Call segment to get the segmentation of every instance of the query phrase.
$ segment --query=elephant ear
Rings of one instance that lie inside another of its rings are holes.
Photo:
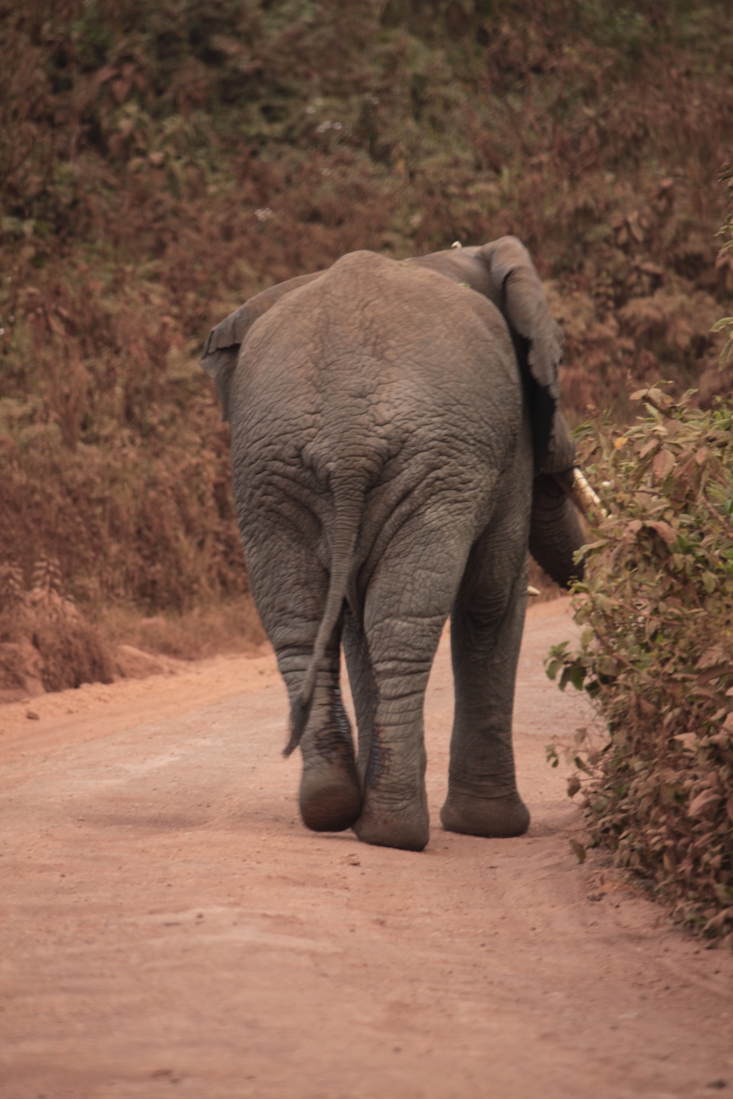
[[[251,299],[211,330],[205,344],[201,361],[203,368],[214,380],[219,398],[222,404],[222,419],[229,420],[228,396],[230,381],[237,364],[241,345],[253,323],[285,295],[320,277],[323,272],[298,276],[265,290]]]
[[[489,274],[492,285],[500,292],[501,298],[499,306],[508,323],[524,378],[531,418],[536,472],[549,471],[550,467],[571,465],[574,452],[566,427],[559,410],[559,391],[558,370],[562,357],[563,332],[552,316],[537,272],[526,249],[516,237],[506,236],[477,249],[477,256]]]
[[[482,246],[448,250],[411,261],[464,284],[487,297],[499,308],[508,324],[524,379],[531,413],[536,470],[546,469],[548,461],[554,466],[567,451],[567,430],[555,418],[560,416],[558,407],[559,395],[558,368],[562,358],[563,332],[552,316],[538,275],[527,250],[516,237],[506,236]]]
[[[501,287],[504,305],[503,311],[513,330],[529,344],[527,355],[529,370],[534,381],[547,392],[554,401],[559,400],[558,368],[562,358],[563,332],[552,316],[538,275],[527,250],[516,237],[506,236],[479,249],[479,255],[488,268],[494,285]]]

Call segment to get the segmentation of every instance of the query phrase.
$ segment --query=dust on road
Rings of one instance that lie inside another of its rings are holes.
[[[520,790],[533,813],[531,832],[521,839],[487,840],[442,833],[437,814],[445,792],[452,693],[447,643],[441,645],[428,693],[427,730],[432,835],[428,850],[419,854],[362,846],[350,833],[334,836],[308,834],[297,820],[298,763],[281,759],[287,721],[285,696],[271,655],[206,661],[179,675],[88,688],[32,700],[39,720],[29,720],[21,703],[0,709],[1,824],[0,1095],[4,1099],[147,1099],[173,1095],[210,1099],[568,1099],[703,1097],[733,1089],[733,956],[705,948],[669,925],[662,911],[631,890],[595,853],[580,867],[567,842],[583,828],[579,813],[564,793],[564,777],[544,762],[544,746],[553,732],[568,733],[588,718],[580,695],[562,695],[544,676],[541,661],[550,644],[573,635],[565,600],[532,609],[524,638],[515,724]]]

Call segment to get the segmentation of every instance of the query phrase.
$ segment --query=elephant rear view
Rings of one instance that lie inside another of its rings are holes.
[[[516,789],[511,730],[515,675],[526,602],[526,558],[538,469],[571,464],[572,455],[556,456],[568,437],[554,428],[559,341],[534,269],[519,241],[507,238],[471,251],[510,304],[499,309],[485,289],[418,260],[398,263],[369,252],[348,254],[326,272],[285,283],[252,301],[210,333],[204,365],[214,374],[231,425],[234,495],[253,594],[290,695],[292,731],[286,754],[300,746],[303,763],[299,808],[306,826],[333,832],[352,827],[364,842],[421,851],[429,837],[423,729],[424,694],[435,652],[449,613],[456,695],[448,794],[441,816],[444,828],[486,836],[523,834],[530,817]],[[555,505],[551,535],[570,559],[583,539],[573,511],[566,525]],[[339,657],[343,643],[358,725],[358,756],[339,687]],[[530,315],[525,357],[503,315],[520,315],[518,304]],[[545,417],[545,451],[537,462],[538,417]]]

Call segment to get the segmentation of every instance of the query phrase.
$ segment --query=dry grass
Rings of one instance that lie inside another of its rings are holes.
[[[7,701],[19,695],[61,690],[80,686],[84,682],[111,682],[115,671],[114,655],[105,632],[83,615],[73,603],[59,593],[59,573],[55,563],[42,559],[35,570],[31,589],[24,592],[18,570],[5,569],[0,580],[0,700]]]
[[[135,650],[190,661],[224,653],[255,653],[268,644],[250,595],[180,613],[171,612],[149,617],[121,604],[103,607],[92,617],[60,594],[53,585],[43,584],[26,591],[5,583],[0,619],[0,703],[45,692],[79,687],[83,682],[111,682],[115,676],[151,674],[158,669],[155,661],[130,661],[122,656],[119,647],[133,645]]]
[[[131,610],[118,606],[104,610],[101,626],[112,642],[130,644],[146,652],[168,656],[181,660],[203,659],[219,653],[236,652],[247,653],[256,652],[268,643],[251,596],[245,595],[233,600],[196,608],[180,614],[172,613],[143,617]]]

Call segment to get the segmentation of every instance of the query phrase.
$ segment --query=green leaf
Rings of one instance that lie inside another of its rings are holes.
[[[586,675],[586,669],[579,664],[575,664],[570,669],[569,679],[573,686],[579,691],[583,690],[583,687]]]

